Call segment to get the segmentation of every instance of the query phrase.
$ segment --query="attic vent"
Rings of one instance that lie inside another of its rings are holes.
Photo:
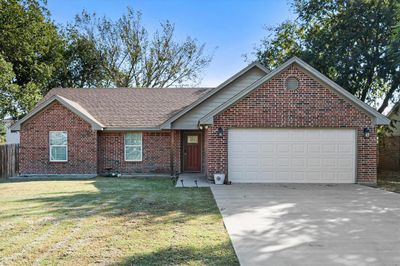
[[[286,88],[290,90],[294,90],[298,88],[299,86],[299,80],[297,78],[293,77],[288,77],[286,80]]]

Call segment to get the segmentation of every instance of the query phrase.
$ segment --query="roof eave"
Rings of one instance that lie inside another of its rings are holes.
[[[161,128],[159,127],[106,127],[102,130],[105,131],[161,131]]]
[[[31,118],[45,108],[55,101],[57,101],[65,107],[80,117],[91,125],[93,130],[103,130],[104,126],[101,123],[85,114],[80,111],[73,106],[64,98],[58,95],[54,95],[48,99],[37,106],[30,112],[21,119],[19,120],[10,128],[12,132],[20,131],[21,127],[23,123]]]

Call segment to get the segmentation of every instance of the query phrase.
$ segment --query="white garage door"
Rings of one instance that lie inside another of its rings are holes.
[[[355,183],[356,142],[355,130],[347,129],[237,129],[231,128],[228,133],[228,173],[230,181],[238,183],[350,183]]]

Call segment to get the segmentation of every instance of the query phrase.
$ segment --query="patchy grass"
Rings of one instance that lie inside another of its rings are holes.
[[[400,193],[400,172],[388,171],[384,171],[386,172],[380,172],[378,175],[378,181],[377,183],[378,187],[382,188],[386,190],[398,193]]]
[[[238,262],[227,233],[223,225],[222,219],[209,188],[192,189],[188,188],[184,189],[174,188],[169,180],[161,179],[116,179],[98,178],[93,180],[77,181],[40,181],[0,183],[0,265],[28,265],[32,264],[47,265],[61,264],[66,265],[85,265],[89,264],[120,265],[237,265]]]

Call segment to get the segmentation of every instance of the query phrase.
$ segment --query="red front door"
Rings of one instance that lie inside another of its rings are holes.
[[[189,134],[184,134],[183,147],[183,156],[184,158],[183,171],[188,172],[200,172],[201,170],[201,134],[197,133],[190,134],[188,133]]]

